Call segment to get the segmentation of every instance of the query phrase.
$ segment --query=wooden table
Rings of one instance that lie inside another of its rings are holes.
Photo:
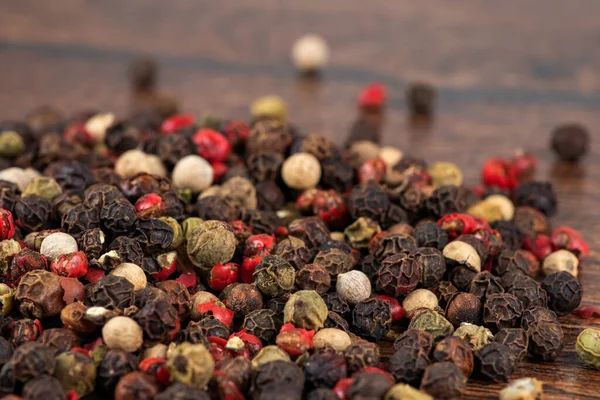
[[[355,116],[354,100],[361,87],[374,80],[387,85],[391,99],[382,143],[397,146],[405,152],[433,160],[455,160],[464,171],[469,184],[478,183],[480,167],[489,156],[509,156],[520,147],[533,151],[541,160],[537,177],[552,180],[559,195],[560,209],[554,224],[567,224],[583,232],[593,253],[581,270],[585,304],[600,305],[600,279],[598,255],[600,244],[600,89],[598,40],[600,36],[600,3],[596,0],[522,0],[514,3],[489,0],[446,1],[370,0],[291,1],[263,0],[259,2],[162,0],[58,0],[50,2],[0,0],[0,118],[22,118],[27,111],[40,104],[52,104],[65,111],[86,108],[109,109],[125,116],[129,106],[129,91],[125,73],[128,62],[138,55],[154,55],[162,63],[161,88],[180,97],[187,112],[247,117],[247,105],[258,95],[279,94],[289,103],[293,119],[304,132],[321,132],[342,143]],[[575,336],[586,326],[600,326],[599,322],[570,316],[561,319],[567,336],[564,354],[554,363],[522,363],[516,376],[534,376],[544,381],[547,398],[600,398],[600,373],[584,367],[574,351]],[[320,83],[298,80],[288,55],[295,38],[310,31],[326,37],[332,50],[331,63]],[[549,132],[558,123],[576,121],[588,126],[593,138],[592,152],[579,167],[557,164],[548,148]],[[408,81],[425,80],[439,88],[439,114],[431,131],[413,133],[407,127],[403,93]],[[470,381],[467,398],[494,398],[501,386]]]

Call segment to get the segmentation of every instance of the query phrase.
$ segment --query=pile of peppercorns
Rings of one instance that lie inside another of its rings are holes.
[[[531,181],[536,162],[532,154],[520,153],[510,160],[492,159],[482,168],[483,187],[464,187],[461,171],[450,162],[430,163],[375,144],[385,107],[385,89],[372,84],[359,96],[359,114],[348,149],[339,149],[323,135],[303,135],[289,122],[286,106],[276,96],[259,99],[253,106],[252,122],[206,118],[200,120],[152,105],[121,121],[112,114],[85,112],[68,119],[47,108],[36,110],[22,122],[0,122],[0,322],[0,392],[12,399],[76,399],[93,393],[102,398],[131,399],[408,399],[461,398],[470,375],[492,382],[508,381],[521,358],[556,360],[564,345],[559,316],[571,313],[581,302],[582,289],[577,279],[578,264],[590,253],[580,234],[567,226],[551,229],[546,218],[556,212],[557,199],[550,183]],[[502,399],[534,398],[541,393],[541,383],[531,377],[513,382],[501,394]],[[409,91],[413,113],[430,114],[433,92],[419,85]],[[388,340],[394,351],[389,360],[381,356],[379,343]],[[150,85],[152,78],[137,76],[137,85]],[[141,64],[137,74],[155,73]]]

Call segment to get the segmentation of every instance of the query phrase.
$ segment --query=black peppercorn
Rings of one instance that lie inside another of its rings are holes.
[[[0,394],[7,395],[14,393],[18,393],[21,384],[19,382],[19,388],[17,385],[17,381],[14,375],[14,368],[12,362],[7,362],[0,369]]]
[[[127,374],[120,379],[115,389],[115,400],[127,400],[131,399],[136,400],[140,400],[152,398],[160,391],[161,387],[154,377],[143,372],[136,371]]]
[[[10,340],[13,346],[17,347],[23,344],[23,343],[36,341],[39,336],[41,332],[41,325],[39,321],[35,321],[30,319],[22,319],[13,322]]]
[[[382,398],[394,383],[392,379],[382,373],[376,372],[360,372],[352,376],[352,382],[346,393],[347,398],[350,400],[357,400],[361,399],[368,400],[378,400]]]
[[[502,239],[504,249],[505,248],[515,250],[522,248],[523,235],[517,226],[511,221],[500,220],[494,222],[490,224],[491,228],[499,232]]]
[[[14,377],[21,382],[25,382],[39,375],[44,374],[53,375],[55,364],[55,355],[53,349],[40,343],[34,342],[29,342],[17,347],[11,359]]]
[[[143,308],[147,304],[151,302],[160,301],[169,301],[167,294],[163,291],[155,287],[151,286],[147,286],[144,288],[139,290],[134,293],[134,305],[139,309]]]
[[[99,388],[110,394],[114,393],[115,387],[120,379],[127,374],[136,370],[138,362],[134,355],[123,350],[109,350],[98,366],[97,375],[97,383]]]
[[[305,375],[300,367],[294,363],[287,361],[277,360],[261,365],[258,369],[253,372],[251,390],[252,398],[260,397],[263,393],[269,391],[269,387],[275,384],[283,384],[293,389],[296,393],[301,393],[303,389],[305,381]]]
[[[504,288],[502,287],[500,278],[491,274],[489,271],[482,271],[477,274],[471,281],[469,288],[469,292],[477,297],[483,304],[488,296],[504,292]]]
[[[61,225],[68,233],[75,234],[88,230],[100,227],[100,211],[96,208],[90,207],[83,204],[78,204],[68,209],[63,215],[61,221]]]
[[[297,269],[301,269],[305,264],[309,262],[312,257],[312,251],[305,245],[304,241],[293,236],[291,236],[278,243],[273,252],[273,254],[277,255],[284,259]]]
[[[456,288],[463,291],[468,290],[472,281],[477,274],[478,273],[467,267],[462,265],[458,265],[450,270],[449,278]]]
[[[177,382],[166,388],[163,392],[162,392],[154,396],[152,400],[210,400],[210,397],[206,391],[202,390],[186,384]],[[176,136],[177,135],[172,135],[168,137]]]
[[[406,91],[406,101],[409,111],[413,115],[428,117],[432,115],[434,111],[436,98],[435,89],[430,84],[419,82],[411,83]]]
[[[418,348],[424,350],[425,354],[429,354],[433,347],[433,339],[432,335],[425,331],[417,329],[408,329],[401,334],[395,339],[393,347],[395,351],[397,351],[405,347],[410,348]]]
[[[110,204],[120,198],[123,198],[124,196],[118,188],[112,185],[99,183],[89,186],[84,192],[84,201],[85,205],[89,207],[96,208],[100,211],[104,207]]]
[[[516,327],[523,312],[523,307],[521,301],[514,295],[506,293],[501,293],[488,296],[483,308],[483,319],[485,326],[493,330],[497,330]]]
[[[442,281],[431,289],[438,297],[440,307],[444,307],[448,302],[455,294],[459,292],[459,291],[451,282],[447,281]]]
[[[446,317],[454,326],[456,329],[462,322],[478,325],[480,320],[482,305],[478,297],[469,293],[458,293],[450,299],[445,309]]]
[[[142,248],[139,243],[135,240],[131,238],[124,236],[120,236],[113,240],[108,249],[110,251],[116,251],[119,257],[122,262],[132,263],[140,266],[143,264],[144,256]]]
[[[191,321],[185,329],[180,329],[175,336],[173,340],[175,343],[179,344],[184,342],[188,342],[192,344],[203,344],[207,349],[211,346],[204,332],[203,328],[199,326],[198,322]],[[224,328],[225,332],[229,332],[226,326],[221,323]],[[208,317],[204,319],[215,319],[211,317]],[[222,335],[218,335],[217,337],[222,337]],[[218,322],[218,320],[214,320]]]
[[[398,382],[404,382],[414,386],[419,385],[424,372],[430,363],[428,352],[421,347],[416,347],[405,345],[403,345],[395,351],[389,360],[389,371]]]
[[[195,209],[198,216],[204,220],[217,220],[227,222],[231,222],[240,218],[240,210],[229,200],[219,196],[207,196],[199,199],[195,206]]]
[[[278,177],[284,159],[281,153],[273,151],[260,151],[249,155],[246,161],[248,172],[252,179],[256,182],[273,181]]]
[[[424,221],[417,224],[415,228],[414,235],[419,247],[430,247],[442,250],[448,242],[448,236],[445,230],[442,229],[437,223],[430,221]]]
[[[542,283],[542,287],[548,295],[549,304],[549,308],[558,315],[566,315],[570,313],[579,306],[582,296],[582,288],[577,278],[570,273],[565,271],[554,273],[545,277]]]
[[[529,341],[528,337],[525,331],[521,328],[507,328],[499,331],[494,337],[494,341],[508,346],[510,350],[514,353],[518,360],[523,359],[527,353]]]
[[[54,168],[53,167],[50,175],[54,178],[64,191],[74,189],[82,190],[94,183],[94,177],[89,167],[78,161],[71,161],[69,162],[62,163]]]
[[[48,227],[51,220],[51,215],[52,209],[50,203],[43,197],[36,195],[31,195],[29,196],[20,198],[16,203],[14,208],[17,225],[22,229],[27,232],[39,231]]]
[[[103,232],[98,228],[95,228],[84,231],[78,238],[77,241],[79,250],[84,251],[88,259],[97,259],[104,251],[106,243],[106,238]]]
[[[369,243],[369,250],[370,254],[377,258],[378,261],[382,261],[389,256],[404,252],[411,252],[417,248],[416,241],[414,237],[404,234],[399,233],[397,234],[386,234],[382,233],[375,236]]]
[[[524,311],[522,321],[522,326],[528,336],[529,342],[529,353],[535,357],[544,360],[553,360],[557,358],[562,350],[563,344],[564,334],[555,314],[551,311],[542,307],[535,307]]]
[[[350,313],[351,311],[350,307],[346,301],[341,298],[337,292],[328,293],[322,296],[327,306],[328,310],[336,313],[345,318],[350,317]]]
[[[464,374],[461,369],[449,361],[432,364],[426,368],[421,381],[420,389],[433,397],[440,399],[457,399],[462,398],[466,387],[467,378]]]
[[[301,268],[296,274],[296,286],[302,290],[314,290],[321,295],[325,294],[329,289],[331,285],[331,277],[326,268],[318,264],[308,264]]]
[[[218,337],[224,339],[228,339],[231,333],[228,326],[214,317],[210,316],[204,318],[197,322],[191,322],[188,324],[188,328],[194,326],[198,327],[204,336],[207,337],[211,336]]]
[[[270,119],[262,119],[255,123],[249,133],[246,142],[246,153],[251,154],[260,151],[272,151],[284,154],[293,142],[293,134],[290,126],[278,120]]]
[[[237,357],[226,361],[221,367],[221,371],[234,382],[236,386],[241,392],[245,392],[249,385],[250,381],[250,377],[252,366],[251,361],[243,357]]]
[[[289,298],[289,294],[285,294],[285,295],[274,298],[268,300],[266,304],[266,308],[271,310],[277,314],[282,316],[284,309],[285,305],[287,302]]]
[[[14,207],[18,199],[18,187],[15,183],[3,180],[0,180],[0,207],[11,212],[14,212]]]
[[[513,272],[503,275],[501,282],[506,292],[515,296],[522,302],[524,310],[530,307],[540,306],[546,307],[547,303],[547,295],[539,283],[529,276],[525,276],[519,273]]]
[[[470,346],[462,339],[456,336],[451,336],[444,339],[437,344],[432,354],[432,361],[437,362],[450,361],[462,370],[465,376],[469,377],[473,371],[474,365],[474,356]]]
[[[9,361],[12,356],[13,352],[13,348],[10,342],[3,337],[0,337],[0,365],[4,365],[5,364]]]
[[[514,192],[515,202],[516,206],[531,206],[547,216],[555,215],[557,208],[557,200],[556,195],[550,182],[545,182],[534,181],[520,184]]]
[[[313,262],[324,267],[330,274],[332,283],[336,281],[338,275],[350,271],[353,265],[351,256],[345,252],[336,248],[332,248],[327,250],[319,251],[315,257]]]
[[[343,352],[346,359],[347,367],[349,372],[352,373],[356,372],[366,367],[373,367],[378,365],[380,361],[379,347],[376,344],[368,342],[364,342],[351,345]]]
[[[181,135],[168,135],[159,138],[157,146],[156,153],[163,163],[168,167],[173,168],[179,160],[191,154],[192,154],[193,148],[192,144],[188,137]]]
[[[337,312],[329,311],[326,319],[324,322],[324,328],[334,328],[342,330],[346,332],[350,332],[350,327],[348,321],[341,316]]]
[[[357,304],[352,311],[352,329],[354,333],[368,340],[377,341],[383,338],[389,331],[391,327],[392,320],[390,308],[388,303],[382,300],[374,298],[370,298]]]
[[[331,352],[327,353],[316,353],[305,359],[302,365],[304,369],[306,384],[306,389],[310,390],[320,388],[333,388],[338,381],[347,376],[347,368],[345,359],[343,355],[336,353]]]
[[[226,299],[227,307],[233,311],[236,317],[241,318],[253,312],[261,309],[263,305],[263,297],[259,289],[254,285],[241,283],[232,287]]]
[[[265,181],[255,184],[256,189],[257,205],[259,210],[275,212],[283,208],[285,204],[285,195],[278,185],[272,181]]]
[[[138,174],[123,180],[120,185],[120,189],[130,202],[135,203],[138,199],[140,197],[147,194],[154,193],[161,194],[170,190],[171,190],[171,182],[166,178],[146,173],[140,172]]]
[[[492,342],[483,346],[480,350],[476,352],[476,358],[477,370],[481,377],[492,382],[505,382],[512,376],[516,369],[516,357],[509,347],[500,343]]]
[[[178,317],[177,312],[173,306],[167,301],[157,301],[146,304],[135,316],[134,319],[142,329],[144,334],[144,339],[151,344],[159,342],[167,342],[171,337],[172,332],[177,328]]]
[[[389,200],[385,192],[379,184],[372,180],[354,187],[348,199],[348,209],[352,218],[357,219],[360,217],[366,217],[376,221],[381,221],[384,219],[390,205]]]
[[[332,389],[324,388],[320,388],[312,391],[307,394],[306,399],[307,400],[339,400],[339,398],[336,394]]]
[[[190,295],[188,289],[181,283],[177,281],[173,280],[167,280],[156,284],[156,287],[165,292],[169,300],[174,307],[177,311],[180,318],[185,319],[189,315],[190,311]]]
[[[80,340],[76,333],[69,329],[63,328],[51,328],[49,329],[45,329],[37,341],[47,346],[54,351],[55,355],[69,351],[73,348],[80,346]]]
[[[169,248],[173,241],[174,233],[173,228],[163,221],[156,219],[139,219],[134,222],[132,235],[140,244],[144,245],[147,250],[151,252],[156,251],[163,251]]]
[[[387,257],[382,261],[381,266],[376,275],[376,290],[395,297],[405,294],[413,290],[418,284],[421,278],[421,273],[420,264],[412,254],[401,253]]]
[[[521,273],[524,275],[529,275],[530,271],[530,264],[531,262],[525,254],[523,250],[504,250],[499,255],[497,261],[493,264],[492,271],[495,275],[501,276],[510,272],[516,272]]]
[[[244,319],[243,328],[247,329],[249,333],[258,337],[266,345],[274,343],[276,337],[281,327],[282,323],[279,317],[272,310],[266,309],[260,309],[247,314]]]
[[[458,187],[454,186],[441,186],[434,191],[430,197],[426,200],[425,205],[429,215],[436,219],[438,219],[447,214],[464,212],[466,208],[466,204]]]
[[[58,379],[54,377],[46,375],[41,375],[32,379],[25,384],[23,388],[22,398],[25,400],[64,400],[66,397],[63,387]]]
[[[317,217],[309,217],[297,219],[290,223],[288,229],[290,235],[302,239],[307,246],[311,248],[317,248],[328,241],[330,238],[330,234],[329,230],[321,218]]]
[[[367,255],[362,257],[359,263],[359,269],[368,277],[371,282],[375,281],[377,271],[380,269],[381,265],[377,259],[371,255]]]
[[[321,184],[326,188],[333,189],[341,193],[347,192],[352,186],[354,178],[354,170],[351,165],[340,157],[332,157],[321,161],[322,172],[321,179]]]
[[[557,126],[554,130],[551,137],[551,146],[554,152],[558,155],[560,159],[569,162],[576,162],[584,155],[588,152],[589,144],[590,140],[588,131],[584,126],[574,123]]]
[[[86,299],[86,303],[91,306],[104,307],[110,309],[124,309],[130,306],[133,302],[134,285],[124,277],[113,275],[109,275],[99,279],[96,283],[88,285],[85,289]]]

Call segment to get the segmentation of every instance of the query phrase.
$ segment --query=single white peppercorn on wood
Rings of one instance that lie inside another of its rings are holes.
[[[341,298],[347,302],[353,305],[357,304],[369,298],[371,294],[371,283],[367,275],[360,271],[356,270],[353,270],[346,273],[340,274],[337,276],[336,291]]]
[[[297,39],[292,48],[292,58],[295,65],[302,72],[316,71],[325,67],[329,59],[330,52],[326,42],[323,38],[315,34],[308,34]]]
[[[315,187],[318,183],[321,177],[321,165],[317,158],[311,154],[307,153],[296,153],[285,160],[282,166],[282,178],[286,185],[293,189],[302,190]]]
[[[174,168],[172,175],[172,180],[175,187],[181,189],[187,188],[197,193],[211,186],[213,181],[213,168],[206,160],[199,156],[195,155],[189,155],[178,161]]]
[[[106,323],[102,329],[102,338],[109,349],[118,349],[130,352],[135,352],[140,348],[143,342],[143,332],[141,327],[131,318],[123,316],[117,316],[112,318]]]
[[[350,336],[344,331],[340,329],[334,328],[325,328],[320,330],[314,335],[312,343],[313,343],[313,348],[320,348],[330,346],[339,351],[344,352],[352,343]]]
[[[66,233],[58,232],[48,235],[42,242],[40,249],[40,253],[46,257],[51,262],[61,255],[73,253],[78,251],[78,246],[76,240],[70,235]]]
[[[147,279],[143,269],[136,265],[132,263],[124,263],[120,264],[110,272],[110,275],[120,276],[126,279],[134,285],[134,291],[140,290],[146,287],[147,283]]]

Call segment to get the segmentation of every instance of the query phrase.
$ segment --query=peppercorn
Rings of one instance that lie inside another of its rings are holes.
[[[397,297],[402,294],[405,294],[413,290],[419,283],[421,276],[421,271],[420,266],[416,259],[411,254],[399,253],[388,257],[382,261],[380,269],[377,272],[376,286],[378,291],[383,292],[392,296]]]
[[[518,272],[524,275],[529,275],[531,261],[527,257],[524,250],[503,250],[500,254],[496,263],[493,264],[492,271],[495,275],[501,276],[508,273],[514,272]]]
[[[519,273],[507,273],[502,277],[501,282],[506,292],[514,295],[522,302],[524,310],[525,309],[536,306],[541,306],[545,307],[547,303],[547,293],[542,289],[541,285],[532,278],[528,276],[524,276]]]
[[[432,290],[438,297],[440,306],[445,307],[450,299],[459,291],[451,282],[447,281],[442,281],[432,288]]]
[[[34,378],[27,382],[23,387],[22,398],[26,400],[61,400],[66,398],[65,392],[59,381],[54,377],[46,375],[42,375]]]
[[[442,280],[445,272],[446,272],[446,264],[445,259],[442,254],[438,249],[430,247],[421,247],[412,252],[414,256],[421,268],[421,273],[420,284],[426,287],[431,287]]]
[[[469,286],[469,293],[475,296],[484,304],[488,296],[504,292],[504,288],[502,287],[500,278],[491,274],[489,271],[482,271],[475,275],[472,279]]]
[[[218,196],[206,196],[198,199],[195,205],[195,209],[199,217],[204,220],[218,220],[226,222],[230,222],[239,219],[240,213],[238,208],[228,199]]]
[[[430,84],[422,82],[415,82],[410,84],[406,90],[406,102],[411,114],[429,117],[433,114],[435,105],[436,97],[435,89]]]
[[[552,311],[542,307],[535,307],[524,311],[522,319],[522,326],[529,338],[529,352],[534,356],[543,360],[554,360],[559,356],[564,344],[563,342],[564,334],[556,316]]]
[[[430,333],[423,330],[417,329],[408,329],[396,337],[393,347],[395,352],[405,347],[408,348],[415,348],[422,349],[426,355],[430,353],[433,347],[433,338]]]
[[[253,183],[248,179],[241,177],[232,177],[222,184],[220,192],[221,196],[230,201],[235,206],[240,208],[255,209],[257,206],[256,189]]]
[[[259,309],[246,314],[244,320],[242,327],[248,330],[247,332],[259,338],[265,345],[273,343],[281,327],[281,321],[277,315],[272,310],[266,309]]]
[[[366,367],[370,367],[377,366],[380,361],[380,357],[379,348],[376,344],[368,342],[352,344],[345,349],[344,354],[346,361],[348,370],[351,374],[358,371]]]
[[[330,248],[330,249],[319,251],[315,257],[313,262],[324,267],[329,273],[331,277],[331,282],[336,282],[338,275],[343,274],[351,270],[353,263],[350,255],[342,250],[335,248]]]
[[[65,304],[63,298],[63,290],[59,282],[58,276],[47,271],[43,270],[34,270],[24,275],[20,281],[15,294],[15,299],[20,302],[20,311],[25,316],[32,316],[36,318],[43,318],[58,315]]]
[[[23,153],[25,149],[25,144],[23,139],[21,135],[17,132],[13,130],[7,130],[0,133],[0,156],[5,157],[16,157]]]
[[[599,348],[600,340],[600,332],[598,329],[590,328],[586,328],[578,335],[576,343],[576,351],[578,355],[584,363],[593,368],[600,369],[600,352]]]
[[[338,381],[347,376],[347,368],[344,356],[338,353],[317,353],[312,355],[303,361],[302,366],[304,368],[305,380],[305,388],[309,390],[320,388],[333,388]]]
[[[359,266],[360,270],[368,276],[371,282],[375,281],[377,272],[381,266],[379,262],[371,255],[366,255],[360,259]]]
[[[424,221],[417,224],[415,228],[414,235],[415,238],[419,247],[432,247],[441,250],[445,247],[448,242],[448,236],[445,230],[443,230],[437,223],[430,221]]]
[[[174,348],[167,361],[166,366],[170,373],[172,381],[177,382],[184,383],[197,388],[204,388],[209,381],[214,369],[214,362],[210,353],[204,345],[198,344],[183,343]]]
[[[487,296],[487,298],[483,308],[483,320],[485,325],[489,328],[497,331],[506,328],[512,328],[518,325],[519,319],[523,311],[523,307],[521,301],[514,295],[507,293],[500,293]]]
[[[71,234],[75,234],[83,232],[87,230],[100,227],[101,220],[100,219],[100,213],[97,208],[91,208],[83,204],[78,204],[68,209],[62,216],[61,221],[61,227]],[[135,212],[133,217],[135,217]]]
[[[571,274],[565,271],[561,271],[546,276],[542,283],[542,287],[548,295],[549,304],[549,308],[558,315],[566,315],[570,313],[579,306],[582,296],[582,287],[576,278]]]
[[[227,263],[233,256],[237,242],[231,226],[223,222],[212,220],[203,222],[200,226],[193,230],[188,240],[187,247],[187,252],[192,262],[199,267],[204,266],[211,267],[217,264]]]
[[[334,390],[327,388],[320,388],[309,392],[306,396],[306,400],[338,400],[339,398]]]
[[[155,400],[210,400],[210,398],[206,391],[190,386],[186,384],[176,382],[168,387],[163,391],[152,398]]]
[[[578,274],[578,268],[579,262],[577,258],[574,254],[567,250],[560,249],[550,254],[544,259],[542,267],[545,275],[549,275],[561,271],[565,271],[571,274],[576,278]]]
[[[80,353],[74,352],[66,352],[57,356],[56,361],[55,376],[60,382],[62,386],[67,392],[74,391],[79,396],[84,396],[92,392],[95,386],[96,372],[96,367],[93,360],[89,357]]]
[[[411,252],[417,248],[415,239],[411,236],[404,234],[394,234],[384,233],[385,231],[376,235],[369,243],[369,253],[377,258],[380,262],[387,257],[401,252]]]
[[[407,384],[396,384],[390,388],[383,398],[385,400],[433,400],[433,398],[424,392],[414,388]]]
[[[476,358],[477,372],[485,379],[494,382],[505,382],[512,376],[516,369],[516,357],[509,347],[503,344],[495,342],[493,342],[484,346],[475,354]]]
[[[115,349],[110,349],[100,363],[97,370],[97,381],[100,388],[107,393],[114,393],[115,388],[120,379],[127,374],[136,370],[138,362],[134,355],[123,350]]]
[[[55,353],[57,355],[61,353],[69,351],[73,348],[80,346],[80,339],[72,330],[63,328],[51,328],[49,329],[45,329],[37,341],[51,348]]]
[[[543,395],[543,383],[534,378],[521,378],[511,382],[499,392],[499,396],[500,400],[540,399]]]
[[[97,282],[86,287],[86,303],[92,306],[103,307],[110,309],[124,309],[128,307],[132,304],[133,300],[134,285],[130,281],[123,277],[115,275],[109,275],[98,280]]]
[[[18,195],[17,193],[18,189],[17,185],[11,182],[0,180],[0,207],[3,209],[12,213],[14,212],[14,207],[18,199]]]
[[[323,295],[328,291],[331,285],[331,277],[326,268],[318,264],[309,264],[303,266],[296,274],[296,286],[302,290],[315,290],[318,294]],[[339,283],[339,276],[338,278],[338,285]]]
[[[42,329],[39,320],[23,319],[15,321],[12,326],[12,330],[10,339],[13,346],[17,347],[24,343],[28,342],[32,342],[36,341],[40,334]]]
[[[34,195],[40,196],[44,198],[49,202],[52,202],[54,198],[62,193],[62,189],[54,179],[47,177],[35,177],[30,180],[25,189],[22,193],[22,197],[26,197]]]
[[[187,318],[190,312],[190,295],[186,287],[181,283],[177,281],[173,280],[169,280],[157,283],[156,282],[156,287],[165,292],[168,298],[171,303],[175,308],[180,318],[183,319]]]
[[[424,391],[435,398],[448,399],[453,399],[462,398],[464,393],[467,379],[459,367],[448,361],[443,362],[434,363],[426,368],[421,381],[420,390]]]
[[[499,331],[494,337],[494,341],[508,346],[511,351],[515,354],[517,360],[522,360],[525,356],[527,352],[529,341],[528,337],[526,333],[523,329],[519,328],[506,328]]]
[[[462,370],[465,376],[469,377],[473,371],[474,365],[474,358],[472,350],[464,340],[456,336],[449,336],[438,343],[435,348],[432,354],[432,361],[437,362],[450,361]]]
[[[557,127],[553,130],[550,142],[551,147],[561,160],[569,162],[578,162],[589,150],[590,137],[586,128],[582,125],[575,123],[564,124]]]
[[[51,220],[51,204],[44,198],[37,195],[31,195],[26,197],[21,197],[16,203],[14,208],[17,225],[22,229],[28,232],[38,231],[46,228]]]
[[[436,187],[447,185],[461,186],[463,181],[463,177],[462,173],[458,167],[454,163],[448,162],[437,162],[430,165],[427,171],[431,177],[433,186]]]
[[[109,348],[114,349],[122,349],[126,351],[133,352],[139,349],[143,342],[143,332],[141,327],[131,318],[123,316],[118,316],[109,320],[102,329],[102,338]]]
[[[241,283],[232,288],[231,291],[227,297],[227,307],[231,309],[237,317],[243,317],[254,311],[260,310],[263,305],[263,301],[262,294],[255,285]]]
[[[352,382],[347,392],[348,399],[381,399],[384,395],[394,383],[392,379],[382,373],[376,372],[359,372],[352,377]]]
[[[408,318],[412,318],[412,317],[418,310],[423,309],[438,310],[438,299],[434,293],[426,289],[417,289],[407,294],[402,303],[402,307]]]
[[[78,248],[80,248],[86,255],[88,259],[98,259],[103,252],[106,240],[106,237],[102,230],[98,228],[94,228],[84,231],[80,236],[77,241]]]
[[[332,328],[325,328],[320,330],[314,335],[312,343],[314,349],[325,347],[331,347],[338,351],[343,352],[351,345],[351,341],[350,337],[346,331],[340,329]]]
[[[377,221],[382,221],[389,207],[389,200],[384,190],[375,181],[368,181],[364,183],[356,186],[352,190],[348,199],[348,207],[351,217],[356,220],[360,217],[365,217]]]
[[[364,217],[360,217],[353,223],[347,227],[344,231],[347,240],[353,248],[360,249],[367,248],[372,238],[380,232],[381,232],[380,226],[374,221],[369,218]]]
[[[324,328],[334,328],[342,330],[346,332],[350,332],[350,327],[348,321],[343,317],[337,313],[332,311],[328,311],[328,316],[324,323]]]
[[[374,298],[370,298],[357,304],[356,304],[352,312],[352,329],[354,333],[368,340],[377,341],[383,338],[389,332],[392,322],[391,311],[388,303],[382,300]]]
[[[466,267],[468,269],[477,273],[481,271],[481,260],[476,250],[470,245],[461,241],[453,241],[444,247],[443,254],[447,261],[451,265],[457,265]]]
[[[347,302],[336,292],[332,293],[328,293],[322,296],[327,306],[328,310],[335,312],[344,317],[349,317],[351,309]]]
[[[139,399],[139,400],[144,399],[153,398],[160,391],[161,387],[154,377],[146,373],[138,371],[127,373],[121,378],[116,386],[114,395],[116,400]]]
[[[336,291],[341,299],[352,305],[359,303],[369,298],[371,294],[371,284],[368,277],[362,271],[354,270],[339,275],[337,276]]]
[[[251,392],[253,398],[268,398],[264,395],[270,393],[269,388],[279,384],[286,386],[292,389],[292,393],[301,393],[305,382],[305,377],[302,369],[293,362],[281,360],[276,360],[260,365],[254,372],[252,378],[252,385]]]
[[[399,347],[389,359],[389,371],[394,377],[396,381],[408,383],[414,386],[419,384],[425,370],[430,363],[428,353],[423,349],[425,348],[409,346],[408,343],[403,346]]]
[[[18,391],[20,387],[20,382],[18,387],[17,385],[17,381],[14,375],[14,368],[12,362],[6,362],[0,370],[0,394],[9,395]]]
[[[466,291],[470,286],[472,280],[477,274],[476,272],[464,266],[459,265],[454,267],[450,272],[448,276],[450,280],[459,290]]]
[[[0,270],[4,273],[8,272],[8,269],[11,264],[13,259],[15,255],[21,251],[21,246],[16,240],[12,239],[7,239],[9,240],[0,241]]]
[[[427,309],[422,309],[417,311],[411,320],[409,325],[409,329],[419,329],[427,332],[431,334],[436,342],[451,334],[454,330],[452,324],[436,311]]]
[[[475,324],[479,323],[482,307],[481,302],[478,297],[469,293],[457,293],[448,303],[445,311],[446,317],[454,326],[456,329],[463,322]]]
[[[274,297],[282,294],[291,292],[294,287],[296,276],[294,267],[281,257],[273,255],[266,255],[255,269],[254,276],[256,286],[266,295]]]
[[[494,336],[490,330],[484,327],[475,325],[468,323],[463,322],[455,331],[453,335],[458,337],[462,339],[470,346],[473,351],[477,351],[486,344],[493,340]]]
[[[531,181],[527,183],[522,184],[517,187],[514,194],[515,198],[515,204],[518,206],[530,206],[536,209],[545,215],[550,216],[556,213],[557,204],[556,195],[550,182]]]
[[[37,342],[29,342],[23,344],[15,349],[14,353],[11,359],[14,377],[21,382],[25,382],[41,374],[53,374],[55,367],[55,358],[54,351],[49,347]]]

